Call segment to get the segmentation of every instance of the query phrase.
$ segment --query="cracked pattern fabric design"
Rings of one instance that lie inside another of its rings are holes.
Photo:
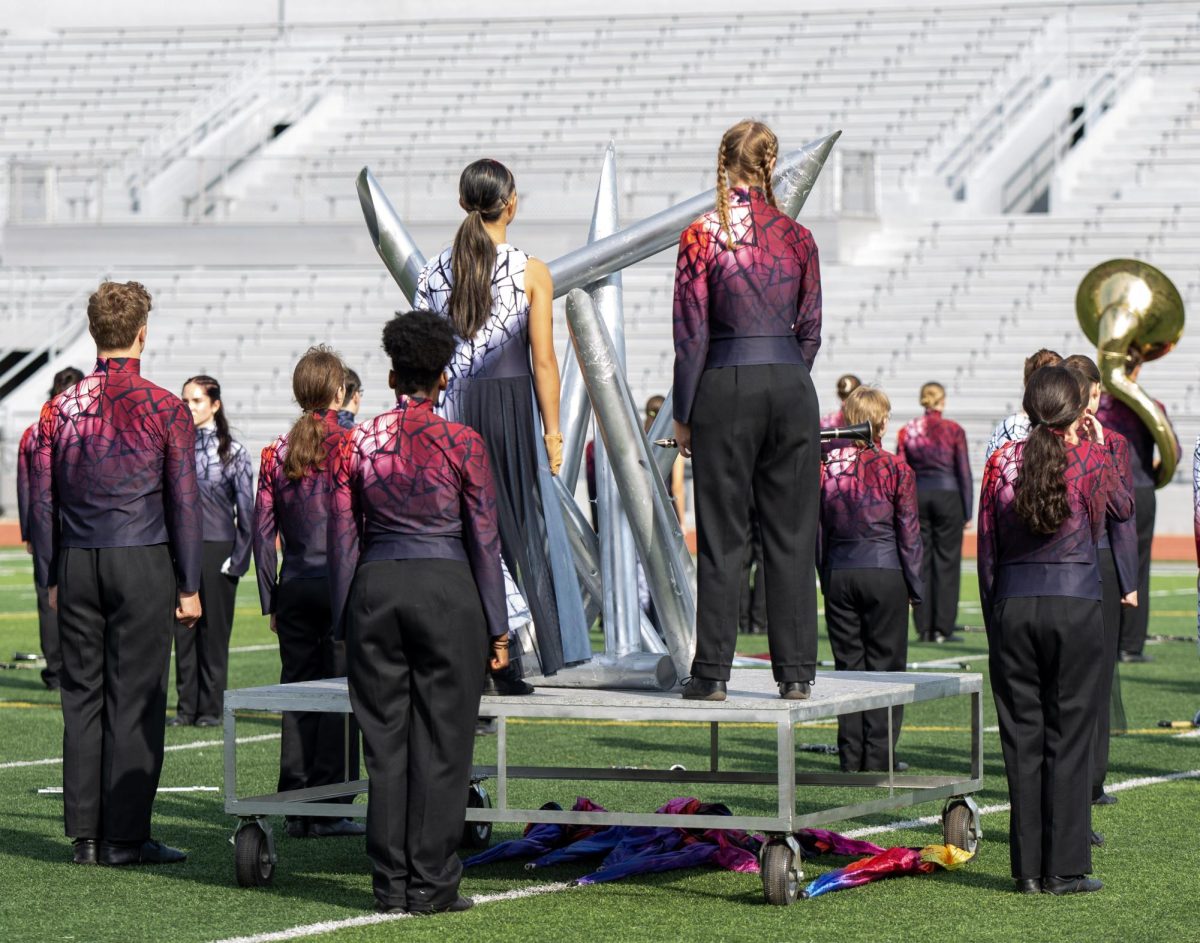
[[[911,467],[915,473],[918,489],[957,490],[961,499],[965,519],[971,519],[973,507],[973,484],[965,433],[960,425],[943,417],[939,410],[927,409],[924,415],[912,420],[899,430],[897,437],[897,456]]]
[[[922,553],[914,474],[906,464],[880,448],[870,449],[856,446],[834,449],[824,457],[821,470],[821,500],[818,537],[818,568],[825,580],[829,570],[860,568],[899,569],[903,573],[910,599],[920,602],[923,591],[921,576]]]
[[[31,479],[31,517],[37,582],[44,586],[54,584],[60,548],[104,548],[169,544],[180,593],[199,591],[202,553],[202,522],[194,453],[195,431],[189,410],[178,397],[141,377],[137,358],[99,359],[93,372],[78,384],[60,394],[42,408]]]
[[[247,451],[238,441],[231,442],[229,461],[223,463],[219,455],[219,441],[216,428],[197,429],[195,444],[195,458],[201,505],[203,537],[204,541],[232,541],[229,576],[241,577],[249,568],[252,541],[253,503],[253,472]]]
[[[31,541],[30,520],[31,480],[33,461],[37,446],[38,422],[35,422],[25,429],[19,441],[17,457],[17,500],[20,540],[27,542]]]
[[[817,247],[810,231],[767,202],[761,190],[737,188],[730,191],[731,248],[715,210],[697,219],[681,234],[674,286],[673,327],[675,350],[673,416],[688,424],[700,378],[706,367],[761,363],[803,362],[810,370],[821,343],[822,296]]]
[[[1130,445],[1134,488],[1151,488],[1156,486],[1156,475],[1154,458],[1155,448],[1154,438],[1150,430],[1130,407],[1108,393],[1102,393],[1096,416],[1106,429],[1111,428],[1120,433],[1127,439]],[[1182,458],[1182,450],[1177,436],[1173,432],[1176,461]],[[1166,416],[1166,409],[1161,402],[1155,401]]]
[[[491,636],[506,634],[507,623],[494,485],[483,441],[474,430],[436,415],[428,400],[407,399],[393,409],[356,427],[342,440],[334,456],[329,525],[330,565],[335,626],[340,628],[355,571],[360,561],[424,558],[457,559],[470,563]]]
[[[1097,543],[1104,530],[1107,515],[1121,522],[1133,516],[1133,495],[1121,486],[1108,449],[1086,440],[1073,445],[1064,442],[1066,468],[1064,472],[1070,515],[1052,536],[1034,533],[1016,512],[1016,489],[1028,441],[1009,444],[995,453],[986,465],[980,500],[978,548],[978,573],[985,618],[997,599],[1016,596],[1056,595],[1100,599]]]
[[[1023,441],[1028,437],[1032,422],[1024,412],[1018,412],[1007,417],[996,426],[985,448],[985,463],[993,453],[1010,442]]]
[[[525,290],[525,273],[529,259],[525,253],[506,243],[498,245],[492,285],[492,314],[472,339],[459,337],[455,352],[446,369],[449,383],[443,399],[442,412],[453,420],[461,418],[456,402],[456,389],[464,382],[476,379],[510,377],[531,375],[529,355],[529,323],[530,305]],[[419,277],[414,307],[429,310],[449,318],[450,293],[453,285],[452,250],[448,248],[424,267]]]
[[[284,470],[288,447],[288,434],[281,435],[262,450],[257,491],[255,499],[253,544],[257,581],[263,614],[275,612],[275,596],[278,581],[327,577],[329,573],[327,552],[329,499],[332,485],[332,457],[348,431],[340,424],[340,415],[328,409],[314,412],[325,430],[323,465],[298,480],[289,479]],[[283,561],[277,578],[277,537],[282,545]]]

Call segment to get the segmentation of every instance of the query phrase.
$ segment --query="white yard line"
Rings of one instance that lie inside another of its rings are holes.
[[[304,938],[334,932],[345,929],[393,922],[412,917],[408,914],[372,914],[356,917],[298,926],[283,930],[225,939],[216,943],[271,943]],[[555,883],[513,890],[496,894],[474,896],[475,906],[554,893],[569,889],[571,885],[567,883]]]
[[[0,763],[0,769],[20,768],[60,764],[62,760],[61,756],[43,759]],[[206,740],[187,743],[167,745],[164,750],[168,752],[199,749],[212,746],[223,746],[224,740]],[[270,733],[237,738],[236,743],[241,744],[261,742],[280,739],[281,733]]]
[[[941,815],[935,815],[877,826],[866,827],[844,833],[846,837],[859,838],[896,831],[938,825],[941,821]],[[1192,770],[1172,773],[1159,776],[1138,778],[1105,785],[1105,792],[1117,792],[1179,780],[1200,778],[1200,768]],[[1008,811],[1010,807],[1010,803],[1003,803],[980,808],[980,814],[985,815]]]
[[[267,651],[277,651],[279,647],[277,643],[272,643],[268,644],[261,644],[233,647],[229,649],[230,653],[249,653]]]

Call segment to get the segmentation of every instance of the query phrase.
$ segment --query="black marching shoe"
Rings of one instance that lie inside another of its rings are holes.
[[[1038,894],[1042,893],[1043,887],[1043,881],[1039,878],[1028,878],[1024,879],[1015,879],[1016,892],[1023,894]]]
[[[123,866],[143,864],[169,864],[185,861],[187,857],[186,853],[154,840],[148,840],[140,844],[121,844],[106,842],[100,842],[98,858],[100,864],[108,866]]]
[[[811,694],[811,682],[780,682],[778,686],[780,699],[789,700],[806,700],[810,698]]]
[[[310,821],[307,832],[308,838],[360,836],[366,833],[365,825],[354,821],[348,818],[342,818],[331,821]]]
[[[535,693],[535,687],[524,681],[517,666],[510,662],[508,666],[497,672],[488,672],[485,680],[483,692],[486,695],[513,696],[525,696]]]
[[[98,863],[97,840],[80,838],[73,840],[73,863],[80,865],[94,865]]]
[[[1096,879],[1089,878],[1083,875],[1074,876],[1050,876],[1045,878],[1043,882],[1043,891],[1058,896],[1070,894],[1095,892],[1101,890],[1103,886],[1102,882]]]
[[[404,915],[408,913],[407,909],[402,906],[396,906],[387,904],[377,900],[375,906],[375,910],[378,914],[387,915]]]
[[[1102,833],[1100,833],[1094,830],[1090,830],[1090,845],[1094,847],[1104,846],[1105,842],[1105,839]]]
[[[201,716],[196,719],[195,724],[196,727],[208,728],[220,726],[220,721],[218,718],[210,716]]]
[[[1131,652],[1121,651],[1118,656],[1120,663],[1150,663],[1154,661],[1153,657],[1140,652]]]
[[[304,819],[297,818],[295,819],[285,819],[285,832],[288,837],[293,838],[304,838],[308,837],[308,822]]]
[[[195,723],[194,719],[180,715],[176,715],[167,722],[166,727],[180,727],[191,726]]]
[[[684,683],[683,698],[691,700],[716,701],[726,701],[727,686],[725,681],[713,680],[697,677],[692,677]]]
[[[429,916],[440,913],[449,913],[462,912],[471,909],[474,905],[474,901],[470,898],[459,895],[452,903],[444,907],[426,910],[419,910],[411,909],[407,912],[415,916]]]
[[[1117,797],[1106,792],[1101,792],[1100,795],[1092,800],[1092,805],[1097,806],[1101,806],[1114,805],[1119,801]]]

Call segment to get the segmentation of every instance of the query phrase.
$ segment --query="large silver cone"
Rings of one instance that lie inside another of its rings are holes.
[[[715,187],[649,217],[627,228],[568,253],[549,263],[556,298],[575,288],[586,286],[617,270],[627,267],[676,244],[683,230],[695,219],[714,208]],[[824,138],[815,140],[778,158],[773,183],[781,208],[806,199],[838,137],[839,131]],[[784,209],[793,215],[797,210]]]
[[[563,463],[558,476],[572,493],[576,489],[589,431],[591,410],[581,372],[573,351],[568,345],[564,355],[560,391],[560,430],[563,436]]]
[[[654,473],[653,462],[624,373],[619,368],[613,343],[588,294],[577,289],[568,296],[567,317],[572,343],[579,360],[596,417],[597,427],[612,460],[613,470],[671,658],[680,679],[689,673],[694,644],[695,604],[687,572],[680,558],[687,548],[661,477]]]
[[[607,653],[619,657],[640,651],[640,602],[638,590],[636,546],[622,506],[621,497],[612,473],[607,447],[602,438],[596,442],[595,455],[602,582],[605,589],[603,604],[605,645]],[[618,269],[586,289],[613,342],[617,363],[622,374],[627,373],[621,273]],[[610,141],[605,153],[588,240],[592,243],[619,230],[619,195],[617,187],[615,145]]]
[[[356,188],[372,242],[385,265],[411,304],[416,294],[418,279],[426,260],[376,179],[368,168],[364,167],[357,177]]]

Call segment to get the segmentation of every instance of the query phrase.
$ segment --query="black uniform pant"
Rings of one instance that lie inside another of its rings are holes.
[[[770,364],[709,369],[701,377],[692,413],[693,476],[698,553],[697,646],[691,672],[698,678],[728,680],[736,642],[743,567],[750,539],[749,498],[751,494],[761,521],[769,650],[776,682],[811,681],[815,678],[816,638],[815,542],[819,494],[818,410],[816,396],[808,371],[801,365]]]
[[[36,586],[36,592],[39,627],[40,647],[47,666],[41,671],[41,678],[47,687],[53,688],[59,685],[62,666],[62,657],[57,613],[49,605],[49,595],[46,587]]]
[[[1152,487],[1139,487],[1134,489],[1138,556],[1138,607],[1121,609],[1119,647],[1120,652],[1141,654],[1145,645],[1149,624],[1151,550],[1156,514],[1156,490]]]
[[[1079,875],[1091,872],[1090,834],[1091,750],[1095,725],[1096,692],[1103,661],[1101,602],[1076,598],[1047,596],[1004,598],[995,604],[989,626],[989,666],[1010,797],[1010,849],[1012,876],[1018,879]]]
[[[1114,684],[1118,661],[1118,645],[1122,607],[1115,563],[1111,548],[1098,549],[1102,586],[1103,659],[1097,680],[1095,738],[1093,758],[1092,798],[1098,798],[1103,792],[1103,786],[1107,773],[1111,730],[1112,700]]]
[[[345,643],[333,639],[329,581],[324,578],[285,580],[279,584],[276,599],[276,621],[281,662],[280,684],[344,677],[346,673]],[[358,725],[350,716],[327,712],[283,712],[282,735],[278,788],[279,792],[313,787],[357,779],[359,774]],[[334,801],[352,802],[353,796]]]
[[[923,602],[914,607],[914,618],[919,636],[927,640],[934,632],[948,637],[953,633],[956,621],[960,587],[960,576],[963,534],[965,519],[960,493],[952,490],[918,490],[918,510],[923,549],[922,574],[925,591]]]
[[[764,565],[763,557],[761,527],[756,510],[752,508],[750,519],[750,540],[747,550],[741,581],[741,595],[739,609],[739,632],[756,634],[765,632],[767,622]]]
[[[836,667],[838,671],[904,671],[907,656],[908,592],[901,571],[874,568],[832,570],[824,580],[826,625]],[[841,716],[838,720],[839,761],[843,772],[882,771],[889,769],[888,709],[879,709]],[[898,739],[903,715],[901,707],[893,710],[892,748]]]
[[[167,696],[165,683],[177,595],[173,564],[166,544],[140,547],[93,549],[63,548],[58,575],[59,624],[62,647],[61,697],[64,721],[63,762],[65,829],[67,836],[121,843],[141,843],[150,837],[151,812],[162,768]]]
[[[348,602],[346,637],[349,691],[354,713],[362,729],[369,788],[367,851],[373,865],[374,894],[380,903],[415,911],[443,909],[456,899],[462,866],[456,853],[464,826],[475,727],[487,663],[488,639],[482,605],[468,564],[444,559],[365,562],[358,568]]]
[[[174,634],[177,700],[177,715],[190,722],[202,717],[218,719],[223,712],[223,695],[227,685],[229,650],[238,578],[221,574],[220,569],[231,553],[233,544],[229,541],[204,542],[200,598],[203,615],[192,630],[177,624]]]

